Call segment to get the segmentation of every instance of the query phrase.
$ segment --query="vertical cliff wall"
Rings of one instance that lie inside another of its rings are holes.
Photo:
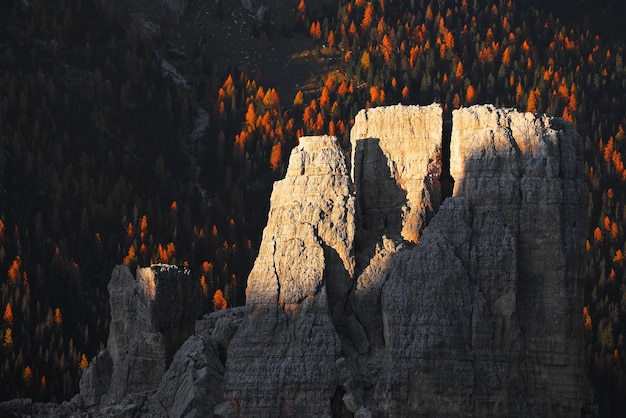
[[[583,249],[584,203],[585,190],[581,142],[571,125],[559,119],[484,106],[476,106],[453,112],[450,171],[455,180],[454,195],[446,200],[415,248],[398,254],[382,292],[385,344],[382,369],[373,394],[372,409],[382,415],[404,416],[443,413],[447,416],[464,416],[468,414],[504,416],[579,416],[585,393],[580,312],[582,305],[582,280],[578,275],[578,258]]]
[[[332,416],[331,400],[338,387],[335,363],[340,354],[341,344],[335,325],[346,322],[345,305],[353,274],[354,199],[346,161],[334,137],[304,137],[292,152],[285,178],[275,184],[270,201],[270,211],[258,257],[248,279],[247,302],[249,310],[243,323],[229,346],[224,385],[227,404],[221,406],[221,414],[261,417],[290,416]]]
[[[201,290],[197,281],[192,279],[189,270],[173,266],[161,265],[138,269],[134,278],[127,266],[121,265],[114,269],[108,286],[111,310],[111,323],[106,350],[97,356],[81,380],[80,388],[83,403],[87,406],[100,404],[104,407],[115,405],[129,395],[158,389],[161,378],[170,364],[174,355],[186,339],[194,332],[195,322],[201,311]]]

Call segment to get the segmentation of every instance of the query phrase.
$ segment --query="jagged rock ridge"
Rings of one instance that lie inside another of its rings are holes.
[[[140,271],[135,280],[124,266],[114,270],[110,286],[112,313],[111,337],[106,350],[92,361],[81,382],[81,395],[59,408],[37,407],[45,415],[89,414],[96,416],[357,416],[559,416],[579,415],[587,394],[583,368],[582,309],[582,279],[577,275],[578,257],[582,250],[586,190],[583,173],[581,140],[570,124],[560,119],[482,105],[453,111],[450,172],[456,181],[453,196],[440,203],[442,113],[439,105],[425,106],[397,106],[361,111],[352,132],[352,167],[333,137],[304,137],[293,151],[285,178],[275,184],[260,252],[248,281],[247,306],[214,313],[196,322],[195,334],[184,342],[194,310],[186,308],[184,315],[153,308],[166,293],[165,282],[188,302],[199,289],[178,272],[164,281],[152,270]],[[150,356],[137,357],[140,348],[149,348]],[[155,374],[144,382],[132,376]]]

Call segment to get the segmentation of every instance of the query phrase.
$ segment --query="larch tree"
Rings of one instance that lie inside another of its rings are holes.
[[[366,70],[370,68],[371,62],[370,55],[368,51],[364,51],[360,60],[360,62],[364,70]]]
[[[373,3],[369,2],[366,7],[361,25],[362,33],[365,34],[369,29],[371,25],[373,20],[374,10]]]
[[[299,89],[294,98],[293,105],[294,107],[303,106],[304,96],[301,90],[300,91]]]
[[[470,84],[467,88],[466,92],[465,99],[466,104],[471,104],[474,102],[476,93],[474,87]]]
[[[81,357],[81,361],[79,365],[79,369],[82,371],[84,371],[89,366],[89,362],[87,358],[85,353],[83,353]]]
[[[330,48],[333,48],[335,45],[335,38],[334,31],[332,30],[330,30],[327,39],[327,43]]]
[[[3,318],[6,324],[11,325],[12,325],[13,321],[13,314],[12,309],[10,303],[7,303],[4,313]]]
[[[225,298],[221,289],[217,289],[215,293],[213,298],[213,302],[215,310],[222,310],[227,308],[227,302]]]
[[[3,344],[5,347],[9,347],[13,345],[12,330],[11,328],[7,328],[7,329],[5,332]]]
[[[272,146],[270,160],[270,165],[273,171],[277,170],[280,166],[282,155],[282,147],[280,142],[277,142]]]
[[[62,325],[63,321],[62,315],[61,311],[59,307],[57,307],[54,312],[54,321],[55,325],[60,326]]]

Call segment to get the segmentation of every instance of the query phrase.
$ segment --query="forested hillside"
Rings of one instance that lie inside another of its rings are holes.
[[[612,17],[620,10],[615,1],[594,9],[584,2],[576,2],[566,11],[560,2],[417,0],[340,0],[321,7],[312,0],[294,0],[288,10],[281,10],[281,25],[269,19],[250,34],[270,45],[285,37],[306,36],[314,43],[314,58],[338,70],[322,75],[316,85],[286,98],[254,72],[221,62],[207,36],[179,49],[176,33],[183,27],[166,26],[158,33],[149,32],[137,19],[112,10],[106,1],[50,2],[35,0],[29,3],[13,1],[0,5],[0,271],[6,271],[0,295],[3,310],[0,385],[3,398],[29,396],[42,400],[64,400],[75,394],[82,369],[106,340],[108,313],[106,286],[113,265],[124,262],[132,266],[161,262],[188,264],[204,289],[206,310],[244,304],[246,282],[266,219],[271,183],[282,175],[289,152],[302,134],[330,133],[339,137],[347,153],[353,117],[360,108],[394,103],[419,104],[442,103],[447,117],[453,109],[481,102],[560,116],[572,122],[584,139],[589,186],[586,305],[579,318],[586,334],[586,359],[590,378],[597,392],[600,412],[607,416],[626,409],[625,343],[626,313],[625,225],[626,175],[622,154],[626,151],[626,71],[623,64],[624,40]],[[174,62],[184,79],[162,70]],[[210,19],[224,19],[219,1]],[[578,7],[591,18],[572,13]]]

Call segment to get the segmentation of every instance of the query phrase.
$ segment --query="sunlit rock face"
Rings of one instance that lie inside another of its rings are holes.
[[[391,238],[401,237],[410,242],[416,242],[440,200],[440,190],[442,130],[443,123],[441,105],[435,104],[429,106],[391,106],[361,110],[355,118],[355,123],[350,134],[352,150],[352,178],[356,187],[359,234],[367,241],[378,241],[383,234]]]
[[[300,145],[292,151],[285,179],[275,183],[270,202],[270,211],[258,257],[248,279],[247,298],[248,314],[228,348],[224,386],[227,402],[215,411],[222,415],[235,415],[261,417],[290,416],[332,416],[331,400],[338,388],[335,360],[340,356],[341,344],[336,328],[347,322],[345,306],[353,275],[354,199],[346,160],[334,137],[300,137]]]

